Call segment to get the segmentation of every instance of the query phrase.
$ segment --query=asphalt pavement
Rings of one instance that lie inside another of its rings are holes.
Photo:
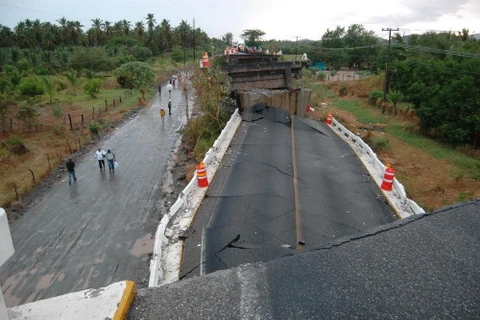
[[[213,180],[191,227],[186,234],[180,277],[187,278],[258,261],[267,261],[309,250],[341,237],[362,232],[372,227],[396,221],[395,213],[386,202],[377,186],[350,147],[324,124],[294,116],[294,135],[292,140],[291,117],[286,111],[274,108],[268,108],[252,114],[244,114],[244,118],[255,121],[243,122],[231,144],[231,150],[225,157]],[[295,176],[294,167],[298,170]]]
[[[195,277],[156,288],[143,288],[138,290],[129,315],[130,320],[177,319],[297,319],[301,320],[312,319],[480,319],[480,272],[478,266],[480,259],[480,199],[472,201],[441,209],[429,214],[419,214],[330,242],[314,250],[275,260],[243,265],[231,269],[218,271],[201,277]]]
[[[50,189],[49,193],[28,209],[20,219],[11,222],[10,226],[16,253],[0,269],[0,277],[6,305],[10,307],[89,288],[99,288],[121,280],[133,280],[140,286],[148,281],[150,255],[153,249],[153,238],[157,224],[161,217],[161,187],[167,176],[167,167],[180,136],[178,131],[186,121],[185,101],[180,88],[174,89],[171,94],[173,104],[171,116],[167,115],[164,124],[160,120],[159,112],[161,105],[166,111],[169,95],[168,90],[163,86],[161,99],[157,93],[151,105],[144,108],[137,117],[112,132],[87,154],[75,159],[77,180],[72,186],[68,185],[67,174]],[[113,150],[119,163],[114,173],[99,169],[98,163],[94,158],[94,152],[98,148]]]

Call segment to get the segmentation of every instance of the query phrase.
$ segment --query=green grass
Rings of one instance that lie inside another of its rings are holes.
[[[337,99],[335,94],[325,87],[322,83],[312,82],[307,79],[303,79],[298,81],[301,86],[312,90],[319,100],[326,99],[333,99],[333,105],[351,113],[356,117],[358,121],[364,124],[377,123],[387,124],[385,128],[385,132],[402,141],[411,146],[417,147],[428,154],[438,159],[442,159],[455,166],[458,170],[454,175],[461,176],[466,175],[475,180],[480,180],[480,161],[461,153],[450,147],[433,140],[420,134],[408,132],[409,124],[397,117],[381,115],[380,111],[356,100],[343,100]],[[407,103],[399,103],[396,107],[400,110],[406,110],[409,106],[412,111],[412,105]]]
[[[320,99],[333,99],[337,97],[334,93],[321,83],[316,82],[312,82],[306,79],[302,79],[296,82],[301,86],[309,89]]]
[[[361,106],[358,102],[349,100],[342,100],[336,99],[338,100],[334,100],[334,105],[342,109],[352,113],[356,117],[358,121],[364,124],[382,123],[383,124],[387,123],[387,119],[383,116],[374,114],[372,111],[365,107]]]
[[[386,132],[409,145],[417,147],[436,158],[445,160],[454,165],[462,172],[464,172],[472,178],[476,180],[480,179],[480,161],[458,152],[450,147],[440,144],[440,143],[423,136],[406,132],[400,123],[396,122],[397,123],[390,123],[385,129]]]

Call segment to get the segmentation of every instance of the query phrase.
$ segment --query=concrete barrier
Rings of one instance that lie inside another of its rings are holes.
[[[362,162],[384,195],[387,200],[400,218],[405,218],[411,215],[416,214],[425,213],[425,210],[412,200],[407,197],[404,186],[395,178],[392,191],[385,191],[381,189],[381,185],[386,166],[381,162],[371,148],[358,136],[354,134],[347,129],[334,118],[331,125],[329,125],[336,134],[349,144]]]
[[[205,195],[208,188],[200,188],[197,184],[197,177],[195,173],[192,179],[180,194],[176,201],[165,216],[162,218],[155,235],[153,255],[150,264],[150,268],[149,287],[155,287],[167,283],[177,281],[180,269],[180,262],[178,258],[181,254],[182,246],[178,236],[188,228],[192,219]],[[231,141],[237,130],[241,122],[241,117],[236,109],[220,135],[206,154],[203,161],[207,168],[207,176],[209,181],[212,180],[229,146]],[[175,228],[166,229],[171,221]]]
[[[9,226],[7,215],[4,209],[0,207],[0,268],[14,253],[14,248]],[[3,296],[3,292],[1,288],[1,283],[0,286],[0,319],[5,320],[9,320],[5,303]]]
[[[121,320],[126,319],[135,295],[135,283],[131,281],[121,281],[102,288],[84,290],[34,302],[7,309],[11,320],[48,320],[57,319],[80,320],[102,320],[106,319],[117,320]],[[0,318],[2,320],[6,318]]]

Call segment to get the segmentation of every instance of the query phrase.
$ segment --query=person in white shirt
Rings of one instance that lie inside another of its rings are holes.
[[[99,165],[100,169],[103,169],[105,166],[105,160],[104,160],[106,156],[106,152],[100,148],[99,147],[95,154],[95,159],[98,160]]]

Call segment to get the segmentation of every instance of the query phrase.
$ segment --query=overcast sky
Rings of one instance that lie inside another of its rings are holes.
[[[319,40],[328,28],[333,29],[338,25],[344,27],[357,23],[385,38],[388,33],[382,32],[382,28],[400,28],[400,34],[423,33],[427,31],[458,31],[465,27],[472,33],[480,33],[480,0],[362,0],[345,0],[341,1],[303,0],[298,1],[286,0],[172,0],[84,0],[80,1],[60,0],[0,0],[0,23],[13,29],[18,22],[27,19],[38,19],[53,22],[64,16],[69,20],[79,20],[86,28],[91,26],[91,19],[96,18],[113,22],[125,19],[133,24],[138,21],[145,21],[146,13],[153,13],[159,24],[165,17],[174,28],[182,20],[187,20],[191,26],[195,18],[195,26],[207,32],[210,37],[220,37],[228,32],[232,32],[235,40],[240,40],[240,35],[244,29],[260,29],[266,33],[264,39],[292,40],[305,38]]]

